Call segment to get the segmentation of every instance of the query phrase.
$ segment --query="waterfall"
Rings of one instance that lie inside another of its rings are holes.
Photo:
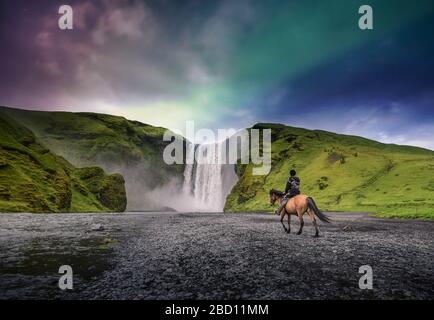
[[[198,211],[205,211],[214,212],[223,211],[226,199],[232,188],[238,180],[235,170],[234,165],[219,163],[220,144],[216,144],[200,145],[194,146],[190,144],[187,148],[187,157],[198,154],[193,164],[186,164],[184,172],[184,176],[183,193],[193,196],[194,206]]]
[[[193,184],[192,182],[194,170],[194,164],[189,164],[188,161],[185,167],[184,172],[183,193],[188,195],[192,193],[193,191]],[[187,153],[186,158],[193,156],[191,159],[194,159],[194,155],[195,148],[193,144],[189,143],[187,145]]]

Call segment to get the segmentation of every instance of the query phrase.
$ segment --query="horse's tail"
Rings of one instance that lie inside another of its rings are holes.
[[[307,197],[308,208],[315,213],[315,214],[320,220],[324,222],[329,223],[331,222],[330,218],[320,211],[312,197]]]

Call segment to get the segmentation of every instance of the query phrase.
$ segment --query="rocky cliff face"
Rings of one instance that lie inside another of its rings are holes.
[[[127,203],[125,192],[124,179],[120,174],[107,175],[101,168],[84,168],[78,169],[63,158],[55,154],[39,142],[30,130],[1,112],[0,113],[0,212],[103,212],[124,211]]]

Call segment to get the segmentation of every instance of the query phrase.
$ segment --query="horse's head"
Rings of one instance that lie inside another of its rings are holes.
[[[269,193],[270,199],[270,205],[274,205],[277,200],[283,196],[283,193],[274,189],[271,189]]]

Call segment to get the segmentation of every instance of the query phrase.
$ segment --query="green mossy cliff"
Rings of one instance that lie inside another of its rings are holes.
[[[120,212],[126,209],[126,197],[123,177],[118,174],[108,175],[99,167],[85,168],[76,168],[63,158],[53,153],[39,142],[31,131],[6,115],[0,112],[0,212],[32,212],[36,213],[47,212]]]
[[[226,200],[225,211],[243,212],[248,211],[271,211],[268,194],[270,188],[284,189],[290,169],[295,168],[302,181],[301,192],[313,196],[322,209],[330,211],[363,211],[372,212],[384,217],[434,218],[434,152],[423,148],[385,144],[359,137],[338,134],[317,130],[309,130],[276,124],[256,124],[253,129],[272,129],[272,167],[270,173],[264,176],[252,176],[252,165],[237,165],[236,169],[239,180]]]
[[[170,141],[164,141],[163,136],[166,129],[128,120],[122,117],[103,114],[87,113],[55,112],[42,112],[0,107],[0,113],[5,114],[21,123],[31,130],[40,141],[52,151],[68,160],[72,164],[79,167],[88,166],[98,166],[110,173],[120,173],[125,178],[128,201],[128,210],[146,210],[157,209],[162,205],[161,201],[152,198],[148,192],[171,181],[170,185],[182,184],[184,165],[166,165],[163,160],[163,150]]]

